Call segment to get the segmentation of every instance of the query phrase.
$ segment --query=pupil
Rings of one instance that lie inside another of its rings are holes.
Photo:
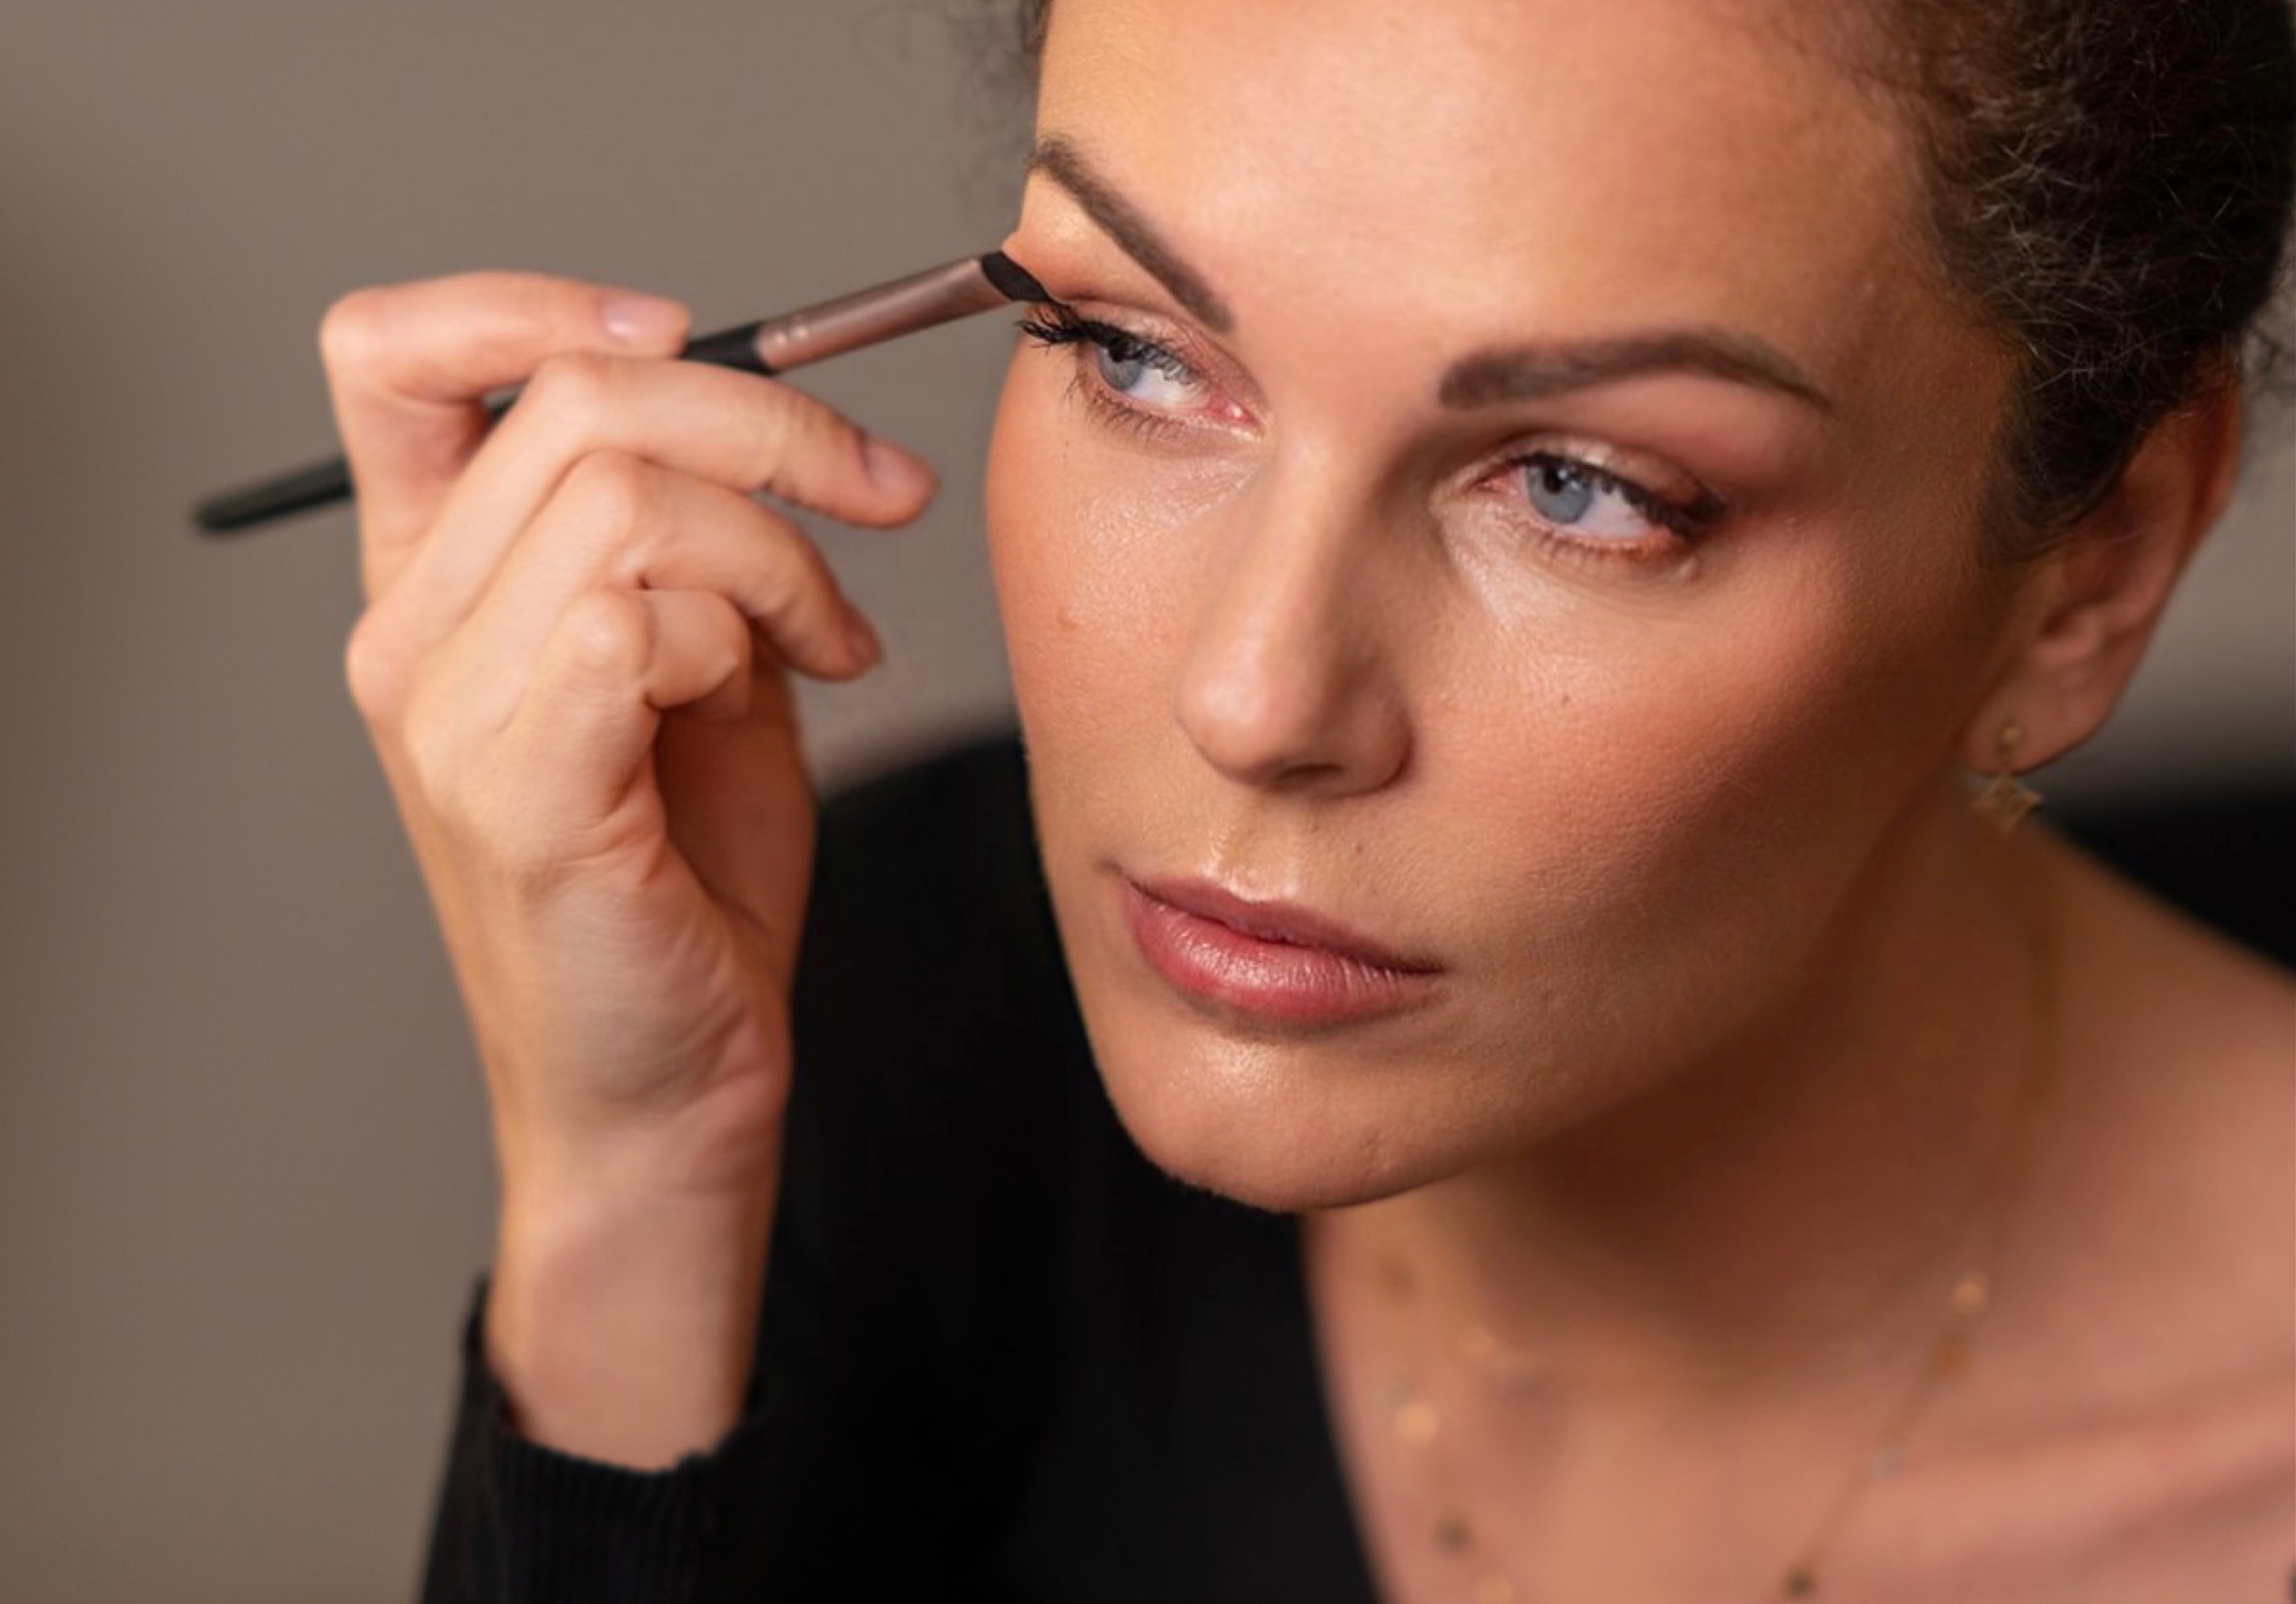
[[[1589,475],[1574,465],[1554,461],[1533,463],[1529,470],[1528,499],[1542,517],[1559,524],[1573,523],[1584,517],[1593,504],[1597,490]]]
[[[1130,389],[1137,384],[1143,375],[1147,363],[1137,347],[1129,342],[1104,344],[1101,348],[1099,365],[1101,377],[1113,388],[1120,391]]]

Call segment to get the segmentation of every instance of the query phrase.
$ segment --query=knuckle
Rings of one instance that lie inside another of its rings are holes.
[[[712,680],[729,680],[749,670],[753,653],[749,623],[730,602],[725,602],[709,612],[705,665]]]
[[[828,468],[861,467],[863,440],[859,430],[832,410],[791,388],[778,387],[761,439],[762,461],[760,477],[763,488],[777,491],[796,478]]]
[[[527,386],[524,404],[539,410],[563,426],[584,427],[595,423],[609,408],[616,366],[610,358],[592,352],[566,352],[547,356],[540,363]]]
[[[408,679],[405,658],[378,611],[371,608],[361,615],[351,631],[345,648],[345,673],[353,704],[370,725],[384,725],[394,720],[404,703]]]
[[[560,624],[571,667],[588,679],[633,681],[642,673],[653,650],[652,614],[635,593],[615,588],[597,588],[583,592],[568,603]]]
[[[652,508],[656,485],[655,472],[642,458],[619,450],[598,450],[583,453],[567,473],[560,492],[589,524],[626,535],[643,526]]]
[[[370,368],[387,343],[385,332],[392,293],[386,287],[372,286],[352,291],[335,300],[323,315],[319,329],[319,346],[324,366],[330,372],[343,375]]]

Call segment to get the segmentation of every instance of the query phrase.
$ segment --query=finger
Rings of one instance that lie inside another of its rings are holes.
[[[450,629],[474,605],[512,543],[535,518],[577,461],[605,450],[639,457],[745,494],[762,491],[857,525],[889,526],[911,521],[925,509],[936,487],[931,469],[914,455],[874,438],[831,408],[785,384],[701,364],[629,360],[582,354],[549,359],[456,485],[431,538],[404,576],[411,602],[434,632]]]
[[[707,723],[670,715],[655,743],[654,764],[664,803],[667,837],[705,886],[746,913],[770,972],[786,987],[797,949],[806,886],[802,866],[811,856],[800,849],[812,833],[813,799],[788,678],[760,656],[750,678],[755,691],[748,710],[738,722]]]
[[[528,692],[507,732],[512,752],[547,751],[564,807],[604,819],[617,807],[641,774],[666,713],[692,708],[724,716],[746,708],[756,646],[748,622],[723,596],[700,591],[638,591],[607,587],[585,592],[560,615]],[[566,817],[538,824],[578,827],[587,820]]]
[[[321,324],[320,343],[338,422],[359,501],[370,595],[379,595],[434,515],[491,424],[483,400],[488,392],[525,381],[547,356],[564,352],[610,352],[635,356],[663,356],[681,350],[691,324],[685,309],[674,302],[624,291],[538,275],[490,272],[364,289],[336,301]]]
[[[780,658],[816,677],[840,681],[862,673],[877,660],[874,637],[816,545],[789,519],[734,491],[620,453],[596,453],[578,463],[511,551],[447,649],[466,715],[484,722],[508,722],[566,608],[585,592],[602,586],[670,591],[706,591],[723,596],[767,638]]]

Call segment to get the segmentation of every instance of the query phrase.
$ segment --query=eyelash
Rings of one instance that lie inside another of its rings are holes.
[[[1586,456],[1548,449],[1518,454],[1498,465],[1509,476],[1526,475],[1536,468],[1561,466],[1584,477],[1597,490],[1614,493],[1671,538],[1660,540],[1624,540],[1572,536],[1534,516],[1537,539],[1547,547],[1572,560],[1658,567],[1681,558],[1719,524],[1728,509],[1718,496],[1702,489],[1688,503],[1671,501],[1643,484],[1609,470]],[[1019,324],[1019,332],[1043,348],[1097,347],[1116,361],[1139,360],[1180,383],[1203,383],[1186,359],[1163,345],[1088,316],[1059,302],[1046,302]],[[1115,398],[1089,378],[1081,362],[1071,379],[1070,393],[1079,391],[1101,420],[1136,434],[1163,437],[1172,428],[1186,426]]]
[[[1175,381],[1202,383],[1192,366],[1168,348],[1079,313],[1065,304],[1047,301],[1019,324],[1020,333],[1044,348],[1098,347],[1115,361],[1140,359]],[[1173,420],[1122,402],[1089,380],[1083,364],[1079,362],[1071,379],[1070,394],[1081,394],[1102,422],[1144,436],[1160,436],[1174,425]]]

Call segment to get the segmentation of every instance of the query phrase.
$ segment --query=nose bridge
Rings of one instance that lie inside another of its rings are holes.
[[[1176,716],[1200,753],[1217,767],[1247,784],[1309,786],[1325,790],[1365,789],[1387,782],[1400,769],[1409,746],[1408,719],[1388,636],[1399,605],[1396,530],[1384,526],[1377,488],[1324,463],[1295,458],[1269,470],[1252,495],[1232,504],[1219,566],[1207,582],[1177,689]]]

